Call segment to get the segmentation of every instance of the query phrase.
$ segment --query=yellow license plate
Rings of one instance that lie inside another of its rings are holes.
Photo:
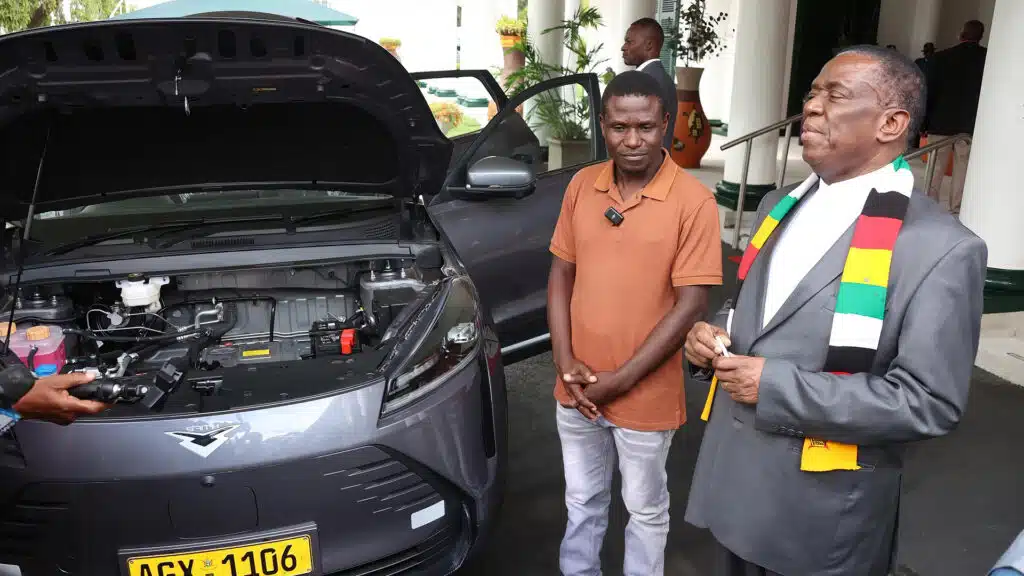
[[[129,576],[292,576],[308,574],[313,571],[312,549],[309,535],[287,539],[237,547],[232,547],[161,556],[135,557],[128,560]]]

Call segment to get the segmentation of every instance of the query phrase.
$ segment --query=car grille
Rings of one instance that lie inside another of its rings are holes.
[[[117,549],[158,545],[162,543],[298,525],[315,520],[324,566],[345,576],[379,576],[424,570],[437,570],[452,565],[468,546],[468,513],[458,491],[418,463],[384,448],[366,446],[299,461],[216,473],[216,486],[204,487],[197,476],[71,483],[35,483],[11,488],[0,508],[0,564],[27,564],[49,573],[58,569],[77,576],[104,573],[117,561]],[[256,494],[253,507],[227,516],[204,506],[180,516],[193,500],[203,502],[210,489],[219,491],[217,497],[232,497],[240,493]],[[422,531],[410,530],[411,515],[444,501],[446,519]],[[74,527],[99,525],[104,529],[78,531]],[[254,527],[249,519],[258,513],[259,525]]]
[[[449,524],[434,532],[428,539],[417,545],[400,553],[345,571],[337,573],[331,576],[388,576],[405,573],[434,566],[450,559],[450,554],[457,544],[457,532],[455,526]]]
[[[12,428],[0,435],[0,469],[5,468],[25,469],[26,464],[25,460],[16,436],[14,428]]]
[[[355,490],[361,493],[354,497],[357,502],[373,509],[373,515],[385,512],[405,513],[412,508],[426,506],[441,500],[441,496],[419,475],[397,460],[378,450],[372,461],[356,467],[336,472],[327,472],[324,477],[336,477],[341,491]]]
[[[0,521],[0,563],[17,563],[34,557],[38,541],[42,537],[49,531],[60,526],[68,510],[68,503],[60,502],[37,501],[21,499],[8,509]]]

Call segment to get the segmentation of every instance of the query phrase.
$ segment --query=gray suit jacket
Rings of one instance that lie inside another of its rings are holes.
[[[685,518],[696,526],[709,528],[718,541],[745,560],[787,576],[886,576],[894,555],[905,443],[942,435],[954,430],[967,404],[969,383],[979,340],[987,257],[987,245],[922,193],[913,192],[892,260],[885,321],[872,371],[843,377],[820,372],[824,366],[838,287],[853,232],[853,225],[811,270],[763,330],[761,324],[768,261],[782,229],[773,234],[748,273],[734,313],[731,352],[766,358],[756,406],[738,404],[719,387],[701,446]],[[799,470],[804,436],[858,445],[859,470],[812,473]],[[792,186],[768,194],[758,207],[757,224]],[[724,328],[727,306],[713,321]]]
[[[663,94],[662,99],[666,109],[670,115],[669,123],[663,143],[664,147],[671,152],[672,148],[674,130],[677,114],[678,100],[676,92],[676,87],[673,78],[668,75],[660,61],[656,61],[647,66],[641,71],[651,76],[657,80],[661,86]]]

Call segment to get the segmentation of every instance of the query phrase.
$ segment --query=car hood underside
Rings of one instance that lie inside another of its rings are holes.
[[[451,153],[451,143],[441,133],[419,89],[400,63],[381,47],[362,37],[290,19],[202,17],[159,20],[111,21],[39,29],[0,38],[0,149],[6,150],[0,161],[0,218],[24,218],[34,195],[37,213],[132,197],[210,190],[294,187],[384,193],[400,196],[431,195],[441,188]]]

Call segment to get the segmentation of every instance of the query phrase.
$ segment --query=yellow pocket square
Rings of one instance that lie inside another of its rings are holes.
[[[811,472],[822,472],[840,470],[859,470],[860,468],[857,463],[858,445],[843,444],[836,442],[805,438],[802,451],[801,462],[801,470]]]

